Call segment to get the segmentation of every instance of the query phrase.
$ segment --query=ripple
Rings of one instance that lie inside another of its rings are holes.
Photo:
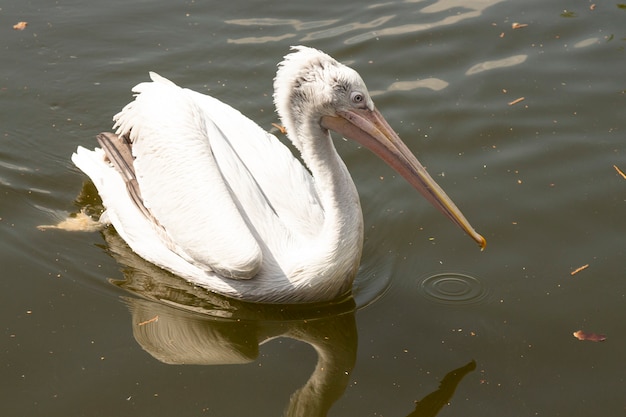
[[[474,277],[468,275],[457,273],[442,273],[425,278],[419,284],[418,288],[421,294],[433,301],[445,304],[473,304],[478,303],[485,299],[488,293],[486,289],[480,280]]]

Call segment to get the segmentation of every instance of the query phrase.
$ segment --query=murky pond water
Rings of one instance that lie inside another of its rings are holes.
[[[623,151],[626,131],[626,6],[618,2],[408,1],[375,2],[216,2],[34,1],[0,4],[0,243],[2,336],[0,386],[3,415],[89,416],[150,415],[273,416],[277,415],[382,416],[623,415],[626,409],[625,359],[626,265],[623,237],[626,231],[626,158]],[[360,191],[366,226],[363,261],[351,299],[329,305],[280,307],[240,303],[207,293],[157,269],[130,252],[113,231],[81,233],[36,229],[99,202],[93,187],[68,159],[78,145],[95,146],[94,134],[111,128],[111,116],[131,99],[130,89],[154,70],[184,86],[216,96],[268,129],[277,121],[271,98],[275,65],[294,43],[316,47],[360,71],[382,113],[489,243],[484,253],[368,151],[338,138],[335,142]],[[581,341],[572,336],[578,330],[607,336],[604,342]],[[12,29],[20,21],[29,22],[23,31]]]

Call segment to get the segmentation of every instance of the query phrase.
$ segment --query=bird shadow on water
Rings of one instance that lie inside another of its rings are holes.
[[[259,346],[278,338],[288,338],[309,344],[317,352],[317,362],[311,375],[303,386],[295,390],[285,408],[284,416],[326,416],[333,404],[341,398],[345,391],[356,363],[358,339],[355,315],[357,307],[352,296],[330,303],[303,305],[274,305],[244,302],[221,296],[192,285],[144,260],[134,253],[112,228],[102,230],[108,253],[123,267],[124,279],[109,281],[114,285],[130,293],[122,298],[131,312],[133,336],[139,345],[154,358],[163,363],[173,365],[229,365],[253,363],[259,356]],[[415,409],[407,417],[435,416],[451,399],[457,386],[464,376],[475,369],[477,363],[472,362],[451,371],[442,378],[439,388],[415,403]]]

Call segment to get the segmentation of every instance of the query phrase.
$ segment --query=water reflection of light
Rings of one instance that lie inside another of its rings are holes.
[[[419,88],[423,88],[430,89],[434,91],[438,91],[442,90],[447,87],[449,83],[445,81],[438,78],[427,78],[425,79],[412,80],[404,81],[398,81],[393,83],[385,90],[377,90],[369,92],[373,96],[382,94],[386,92],[395,91],[409,91],[414,90]]]
[[[296,33],[275,33],[269,36],[229,39],[228,43],[243,44],[254,44],[275,42],[302,35],[299,41],[303,42],[334,37],[350,32],[357,31],[361,32],[344,40],[344,44],[355,44],[376,38],[414,33],[442,26],[451,25],[467,19],[478,17],[489,7],[499,3],[505,0],[441,0],[417,10],[414,5],[425,0],[406,0],[401,3],[386,2],[368,6],[366,9],[389,9],[392,13],[364,22],[355,21],[349,22],[342,22],[338,19],[319,20],[308,22],[296,19],[257,18],[228,20],[224,23],[240,26],[285,26],[295,29]],[[387,26],[400,17],[417,13],[429,14],[446,12],[450,14],[434,22],[424,19],[421,23],[398,24],[394,26]],[[323,27],[327,28],[323,30],[315,30]]]
[[[485,71],[489,70],[517,65],[523,63],[527,59],[528,55],[524,54],[516,55],[497,60],[492,60],[483,62],[475,65],[466,71],[466,75],[471,75],[479,73]]]
[[[282,40],[291,38],[297,36],[294,34],[283,34],[285,35],[277,36],[253,37],[242,38],[238,39],[228,39],[228,43],[241,44],[259,44],[271,42],[277,42]]]
[[[468,9],[482,12],[482,11],[491,6],[503,1],[504,0],[440,0],[423,8],[420,12],[427,13],[434,13],[457,8],[460,9]],[[422,0],[406,0],[407,3],[414,3],[424,1]]]
[[[578,42],[574,44],[574,48],[582,48],[590,46],[599,43],[599,38],[597,37],[591,37],[593,38],[586,39]]]
[[[238,26],[288,26],[294,29],[298,32],[325,27],[337,23],[338,19],[321,20],[306,22],[296,19],[255,18],[249,19],[237,19],[224,21],[225,23]],[[287,33],[280,35],[257,37],[248,37],[236,39],[228,39],[228,43],[241,44],[256,44],[272,42],[276,42],[297,36],[296,33]]]
[[[362,23],[356,22],[350,23],[320,31],[311,33],[303,38],[302,41],[307,41],[327,38],[334,37],[341,34],[356,30],[376,28],[383,25],[395,17],[394,15],[380,17],[369,22]]]
[[[436,13],[458,8],[459,12],[437,21],[431,21],[424,23],[414,23],[385,28],[364,33],[343,41],[347,44],[356,44],[374,38],[380,38],[386,36],[392,36],[418,32],[431,29],[442,26],[451,25],[470,18],[474,18],[480,16],[485,9],[505,0],[440,0],[423,8],[418,11],[420,13]],[[405,3],[418,3],[424,0],[406,0]]]
[[[264,18],[252,18],[250,19],[236,19],[224,21],[228,24],[242,26],[290,26],[299,31],[314,29],[330,25],[338,22],[338,19],[321,20],[306,22],[304,22],[298,19],[286,19]]]

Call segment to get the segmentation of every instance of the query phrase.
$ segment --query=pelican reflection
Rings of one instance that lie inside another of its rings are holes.
[[[135,296],[123,297],[131,312],[133,335],[139,345],[154,358],[163,363],[175,365],[226,365],[251,363],[257,360],[260,346],[277,338],[288,338],[306,343],[314,348],[317,354],[317,363],[307,382],[292,394],[283,415],[298,417],[325,417],[332,406],[343,394],[350,381],[350,377],[356,361],[358,340],[355,318],[356,305],[351,297],[331,304],[279,306],[244,302],[227,298],[192,285],[144,260],[134,253],[112,229],[105,229],[103,233],[107,243],[107,250],[120,264],[124,265],[124,280],[110,280],[114,284]],[[473,361],[463,367],[451,371],[442,381],[439,389],[415,403],[415,410],[406,417],[434,416],[449,401],[461,379],[476,367]]]

